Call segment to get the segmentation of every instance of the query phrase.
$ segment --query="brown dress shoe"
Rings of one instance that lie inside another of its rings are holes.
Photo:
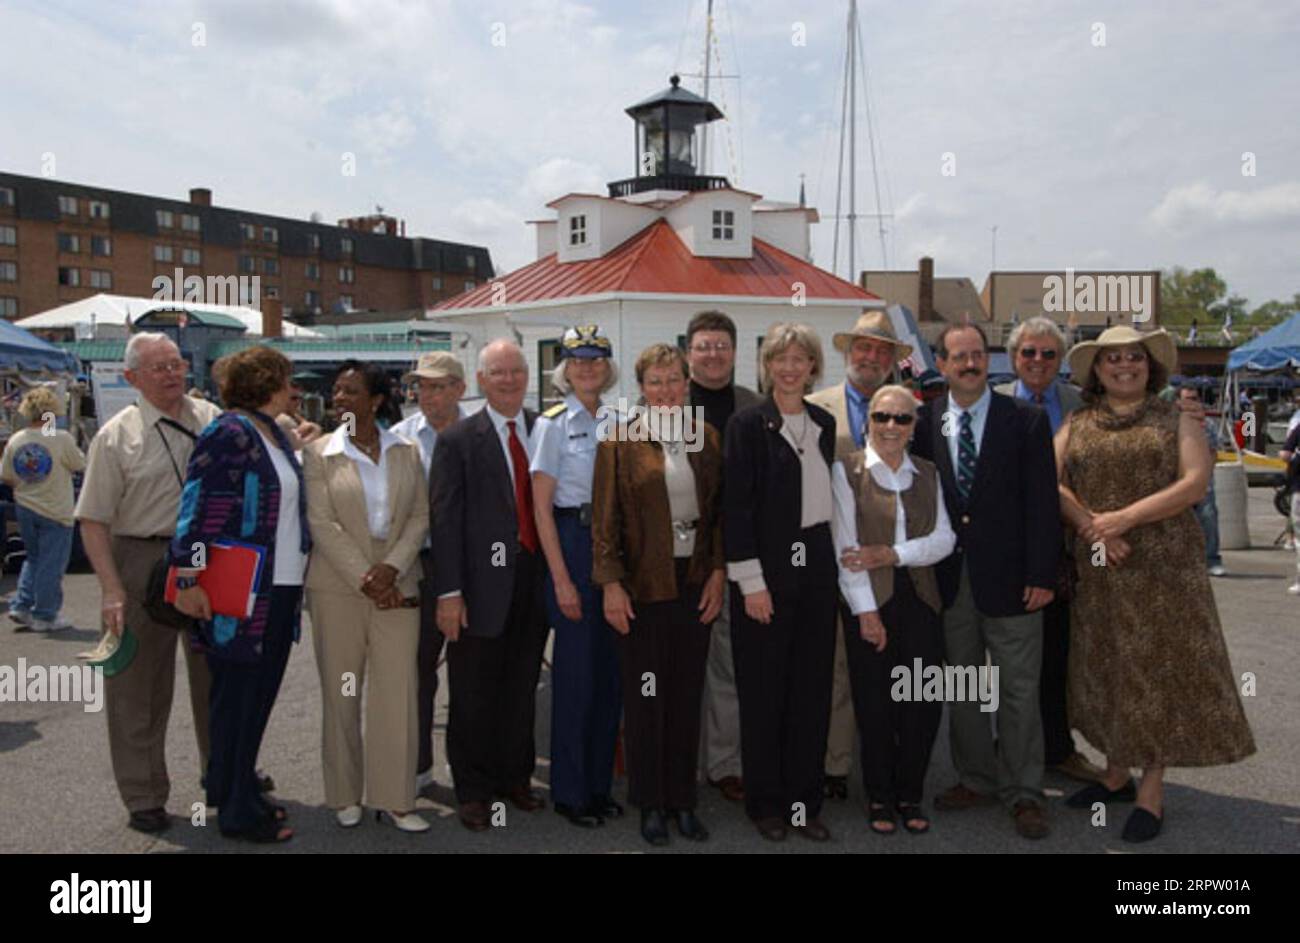
[[[1089,762],[1082,754],[1076,751],[1062,762],[1048,767],[1049,770],[1083,783],[1102,783],[1105,777],[1105,771]]]
[[[763,838],[770,841],[784,841],[787,835],[786,823],[779,817],[767,817],[755,821],[756,827]]]
[[[734,802],[744,802],[744,796],[743,782],[740,777],[732,775],[723,777],[718,780],[708,780],[710,784],[719,790],[724,798]]]
[[[978,793],[959,783],[937,796],[935,800],[935,808],[944,811],[961,811],[972,808],[993,805],[996,801],[993,797]]]
[[[830,840],[831,834],[828,829],[818,818],[814,818],[802,826],[797,826],[794,830],[796,834],[806,839],[817,842],[825,842]]]
[[[534,812],[546,807],[546,801],[541,796],[530,788],[525,785],[514,788],[504,796],[519,810],[527,812]]]
[[[1040,805],[1029,800],[1019,800],[1011,811],[1015,821],[1016,832],[1022,837],[1035,840],[1046,837],[1050,830],[1044,810]]]
[[[490,826],[490,817],[488,803],[481,801],[471,801],[460,804],[459,817],[462,824],[471,831],[477,832],[487,830]]]

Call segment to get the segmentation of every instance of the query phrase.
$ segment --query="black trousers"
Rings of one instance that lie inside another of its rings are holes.
[[[872,644],[862,640],[856,615],[844,622],[843,627],[855,712],[859,732],[865,791],[870,800],[891,805],[895,802],[921,803],[924,781],[943,711],[943,701],[895,701],[890,691],[896,683],[891,674],[898,665],[907,667],[908,692],[912,691],[917,658],[923,671],[933,665],[943,671],[944,643],[941,617],[917,597],[906,568],[894,568],[894,594],[879,612],[888,639],[884,651],[877,653]]]
[[[772,591],[773,615],[770,624],[757,623],[745,613],[742,593],[734,583],[731,634],[740,710],[741,750],[746,811],[753,820],[774,817],[791,822],[796,803],[801,803],[808,822],[820,814],[823,798],[824,762],[829,723],[835,642],[837,571],[829,524],[803,529],[800,539],[806,548],[805,569],[794,591]]]
[[[425,773],[433,767],[433,727],[434,707],[438,684],[437,666],[446,639],[436,626],[436,599],[431,591],[430,566],[430,549],[420,551],[421,564],[426,575],[420,585],[420,632],[417,655],[418,754],[416,773]]]
[[[269,814],[257,781],[256,764],[258,753],[285,671],[293,639],[293,620],[303,592],[301,586],[274,586],[272,592],[261,657],[257,662],[236,662],[211,653],[207,657],[212,680],[209,705],[210,759],[205,781],[208,805],[217,806],[219,828],[224,831],[250,829]]]
[[[447,645],[450,698],[447,746],[458,802],[487,801],[519,787],[528,787],[535,763],[535,714],[536,692],[547,631],[542,600],[543,563],[540,555],[521,550],[517,555],[511,601],[503,634],[492,639],[462,633],[459,640]],[[473,605],[467,602],[470,622],[474,619]]]
[[[1067,699],[1070,602],[1057,599],[1043,609],[1042,658],[1040,680],[1040,709],[1044,739],[1044,764],[1052,767],[1063,762],[1076,751],[1067,711]]]
[[[629,783],[628,802],[642,809],[691,810],[697,805],[696,782],[700,735],[702,694],[712,626],[700,623],[698,608],[702,587],[687,585],[688,559],[675,561],[679,598],[659,603],[634,602],[635,617],[628,635],[617,638],[624,712],[625,757]]]

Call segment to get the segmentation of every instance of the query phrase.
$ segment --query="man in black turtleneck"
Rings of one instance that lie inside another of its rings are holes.
[[[744,798],[741,765],[739,709],[730,636],[730,598],[729,594],[718,618],[713,624],[705,687],[704,730],[704,766],[709,783],[716,786],[727,799],[740,802]],[[759,394],[732,382],[736,353],[736,328],[732,319],[720,311],[711,310],[697,313],[688,324],[686,342],[688,363],[690,368],[690,406],[704,409],[704,419],[722,436],[732,413],[761,401]]]

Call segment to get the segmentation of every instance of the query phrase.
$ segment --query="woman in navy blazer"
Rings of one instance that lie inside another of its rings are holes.
[[[837,569],[831,534],[831,468],[834,455],[835,423],[830,413],[803,400],[823,371],[822,343],[808,325],[780,322],[768,330],[761,351],[763,387],[771,392],[765,402],[736,412],[728,423],[724,443],[724,539],[729,578],[735,583],[731,632],[741,716],[741,736],[746,810],[765,839],[782,841],[791,825],[797,834],[822,842],[830,836],[819,818],[823,796],[823,764],[829,721],[837,594]]]

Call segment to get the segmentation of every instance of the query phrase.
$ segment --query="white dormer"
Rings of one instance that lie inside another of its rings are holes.
[[[547,242],[552,243],[561,263],[583,261],[600,258],[655,221],[661,215],[653,209],[599,196],[587,194],[571,194],[547,204],[558,213],[551,232],[547,235]],[[538,235],[539,254],[543,246],[543,231],[539,226]]]
[[[693,192],[666,209],[665,218],[693,255],[701,257],[736,258],[752,257],[753,220],[752,205],[759,199],[757,195],[728,188]]]
[[[820,221],[816,209],[795,204],[764,201],[753,206],[753,236],[805,261],[811,261],[810,224]]]

